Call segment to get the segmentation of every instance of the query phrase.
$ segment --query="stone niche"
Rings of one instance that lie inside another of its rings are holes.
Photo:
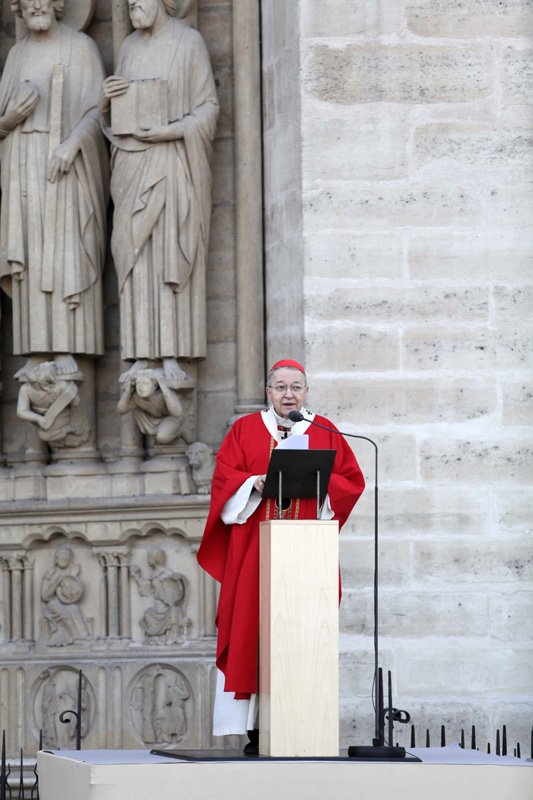
[[[27,350],[19,356],[13,334],[14,302],[1,291],[0,494],[0,729],[6,729],[9,754],[35,754],[41,730],[46,747],[74,747],[74,723],[61,724],[59,713],[76,707],[78,674],[82,670],[83,747],[133,748],[159,746],[212,747],[211,720],[214,677],[216,586],[198,567],[195,556],[207,514],[214,453],[235,413],[254,409],[261,401],[262,358],[243,375],[237,360],[238,339],[262,352],[262,317],[258,313],[251,329],[236,324],[239,294],[258,281],[237,281],[239,246],[248,270],[254,245],[260,267],[261,237],[254,228],[248,246],[236,243],[238,180],[234,175],[235,127],[234,120],[234,9],[231,0],[178,2],[185,24],[198,28],[207,46],[220,108],[213,144],[211,227],[206,259],[206,355],[178,362],[186,374],[176,390],[182,421],[171,441],[131,413],[119,413],[120,377],[131,365],[121,360],[119,287],[109,244],[113,223],[113,206],[107,208],[108,236],[102,279],[103,309],[103,355],[81,357],[64,380],[70,430],[80,430],[80,409],[87,413],[81,441],[47,439],[36,426],[20,416],[21,369],[27,369]],[[85,33],[97,44],[107,76],[113,73],[121,42],[131,31],[126,0],[66,0],[65,20],[69,25],[80,11]],[[4,70],[8,52],[24,33],[6,0],[0,6],[0,67]],[[261,188],[246,176],[249,197],[255,197],[260,220]],[[249,136],[251,112],[247,103],[243,131]],[[249,51],[249,30],[238,40]],[[254,227],[243,223],[244,237]],[[249,215],[252,201],[241,205]],[[35,401],[26,393],[26,407]]]

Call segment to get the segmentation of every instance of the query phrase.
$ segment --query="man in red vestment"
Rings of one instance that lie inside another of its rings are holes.
[[[364,488],[364,479],[351,449],[341,435],[310,425],[309,419],[337,431],[331,422],[304,409],[308,389],[304,366],[286,358],[273,365],[268,376],[266,392],[270,407],[264,411],[248,415],[237,420],[221,444],[212,483],[210,510],[198,556],[200,565],[221,584],[217,616],[218,637],[216,662],[219,672],[215,710],[214,735],[244,733],[254,727],[254,720],[247,703],[244,716],[232,712],[232,699],[241,702],[257,694],[257,661],[259,617],[259,523],[276,515],[276,501],[261,497],[271,451],[286,437],[298,434],[307,434],[312,449],[333,449],[337,451],[326,497],[320,512],[321,519],[336,519],[342,527]],[[316,519],[316,499],[292,500],[282,516],[289,519]],[[290,411],[303,409],[307,420],[294,423],[287,418]]]

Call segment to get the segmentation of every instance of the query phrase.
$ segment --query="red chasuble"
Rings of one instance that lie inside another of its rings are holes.
[[[259,522],[275,517],[273,500],[263,500],[253,514],[243,524],[225,525],[220,516],[225,503],[250,476],[266,474],[271,451],[277,445],[262,419],[262,413],[255,413],[237,420],[224,440],[219,451],[212,484],[210,510],[198,556],[199,564],[221,584],[217,616],[218,637],[216,664],[225,675],[225,691],[234,692],[237,700],[258,692],[257,669],[259,614]],[[309,437],[309,447],[315,449],[333,449],[337,451],[328,489],[331,507],[341,528],[364,489],[364,479],[351,449],[341,435],[310,426],[305,432]],[[293,500],[284,517],[295,519],[316,519],[316,499]],[[334,425],[323,417],[315,416],[315,421],[334,429]]]

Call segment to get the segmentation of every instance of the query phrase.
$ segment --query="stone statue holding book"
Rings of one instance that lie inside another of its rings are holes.
[[[104,82],[100,105],[104,128],[112,146],[112,169],[111,192],[115,208],[111,247],[119,282],[122,359],[133,362],[132,375],[136,369],[162,367],[167,378],[176,379],[185,377],[177,359],[200,358],[206,356],[205,277],[211,209],[211,153],[218,112],[216,92],[209,57],[201,34],[176,18],[175,0],[129,0],[129,12],[135,31],[124,40],[116,72]]]

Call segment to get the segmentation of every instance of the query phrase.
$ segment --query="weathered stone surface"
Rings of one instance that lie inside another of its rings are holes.
[[[403,338],[406,367],[412,369],[491,370],[500,369],[526,368],[530,362],[533,343],[533,331],[526,328],[493,331],[483,327],[466,326],[455,330],[427,328],[406,331]]]
[[[484,541],[482,547],[478,543],[439,541],[432,540],[431,542],[417,542],[413,543],[414,574],[415,579],[426,584],[432,584],[437,580],[443,587],[447,584],[480,585],[486,584],[493,590],[499,584],[503,590],[507,585],[511,590],[517,580],[531,581],[533,577],[533,554],[527,543],[520,542],[514,543],[507,541],[503,550],[499,541],[495,540]]]
[[[341,570],[344,585],[351,588],[361,589],[372,586],[374,562],[374,544],[371,540],[346,536],[341,532],[340,547],[340,556]],[[395,542],[389,540],[380,542],[380,574],[383,584],[389,586],[405,586],[409,581],[412,571],[411,567],[410,546],[407,541]],[[354,601],[357,605],[359,601],[355,597]]]
[[[367,12],[364,1],[355,3],[351,0],[337,0],[333,14],[325,7],[323,0],[311,0],[301,5],[301,18],[300,22],[301,32],[304,37],[346,36],[365,33],[367,29]]]
[[[468,480],[470,484],[488,481],[496,482],[503,481],[527,484],[533,480],[533,441],[521,438],[517,440],[505,439],[485,440],[473,437],[467,440],[437,439],[426,440],[420,444],[421,475],[426,480]]]
[[[459,102],[472,101],[485,97],[493,91],[493,57],[489,47],[477,45],[469,47],[404,45],[361,45],[349,44],[343,47],[329,47],[325,45],[316,45],[311,48],[305,64],[305,85],[307,90],[325,102],[346,104],[376,102],[415,103]]]
[[[466,319],[487,321],[489,308],[489,288],[480,286],[464,287],[404,285],[371,286],[367,287],[347,281],[325,279],[308,281],[306,296],[306,314],[321,320],[349,320],[357,323],[389,323],[394,325],[431,320],[435,322],[446,321],[452,322]]]
[[[486,594],[479,592],[472,592],[468,590],[449,592],[387,591],[382,591],[380,595],[380,604],[382,610],[380,628],[383,635],[412,637],[413,638],[431,636],[437,632],[440,637],[455,636],[484,636],[488,633],[489,623],[489,603]],[[371,626],[371,616],[367,621],[367,627]]]
[[[421,165],[436,161],[448,166],[453,164],[503,166],[508,169],[514,166],[530,166],[533,162],[533,129],[529,127],[499,127],[492,125],[476,123],[467,124],[461,123],[433,123],[416,129],[414,143],[414,151],[416,162]]]
[[[314,381],[313,401],[319,408],[327,409],[327,414],[334,419],[353,417],[355,422],[363,420],[365,424],[382,425],[387,423],[396,424],[453,423],[485,417],[495,413],[498,407],[497,387],[494,381],[472,378],[403,378],[395,376],[387,379],[367,381],[361,378],[350,381],[333,378],[323,382],[317,377]]]
[[[505,275],[505,281],[527,281],[533,272],[533,253],[531,249],[531,234],[527,231],[513,230],[491,231],[484,229],[473,229],[465,232],[454,228],[445,233],[438,231],[416,233],[409,239],[408,248],[409,275],[414,279],[440,279],[459,283],[475,281],[487,282],[493,280],[501,282]]]
[[[522,0],[490,0],[481,4],[476,0],[421,0],[406,0],[405,9],[407,24],[410,30],[420,36],[440,38],[448,37],[457,38],[469,38],[490,35],[510,37],[524,37],[533,35],[533,11],[530,5]]]
[[[403,245],[401,235],[390,231],[375,233],[361,234],[351,231],[320,231],[306,230],[304,236],[304,254],[307,274],[311,277],[327,276],[332,279],[348,276],[357,279],[396,278],[402,276],[403,260]]]
[[[504,49],[503,58],[502,81],[502,89],[504,100],[508,103],[518,103],[531,104],[533,95],[533,73],[532,69],[533,55],[533,50],[511,47]]]
[[[517,286],[507,286],[497,285],[492,287],[493,305],[493,318],[494,322],[500,325],[520,319],[525,321],[531,318],[533,310],[533,284],[526,284]]]
[[[531,229],[533,217],[533,194],[531,190],[531,183],[522,180],[514,182],[511,186],[494,181],[491,186],[482,192],[486,208],[486,219],[489,224],[495,226],[522,228],[522,227]]]
[[[236,333],[235,327],[236,323],[235,302],[233,297],[226,298],[217,298],[209,299],[207,303],[208,337],[208,342],[225,342],[234,340]]]
[[[381,538],[391,535],[398,535],[414,537],[425,537],[429,535],[479,537],[485,535],[491,524],[490,493],[486,487],[465,486],[453,484],[434,486],[425,482],[424,486],[400,485],[389,484],[381,487],[379,492],[380,502],[379,514]]]
[[[407,173],[407,130],[402,121],[375,118],[356,125],[350,113],[330,115],[324,115],[322,106],[313,110],[309,109],[309,125],[303,143],[303,172],[306,180],[325,179],[388,180],[405,177]]]
[[[399,661],[397,678],[405,693],[415,697],[440,695],[443,704],[448,702],[448,698],[460,695],[471,696],[473,689],[479,697],[485,697],[494,692],[505,692],[528,695],[531,687],[531,661],[533,657],[533,651],[524,649],[510,650],[506,648],[488,648],[468,647],[450,644],[446,649],[439,648],[438,657],[429,645],[425,648],[411,649],[408,657]]]
[[[399,338],[397,332],[344,325],[321,325],[314,324],[312,329],[307,330],[306,345],[311,355],[307,368],[310,373],[330,371],[332,364],[332,344],[335,349],[335,367],[339,372],[387,370],[399,367]]]
[[[530,381],[527,377],[525,380],[512,380],[502,382],[502,423],[509,425],[520,425],[531,426],[533,423],[533,388]]]
[[[533,491],[528,487],[522,486],[518,488],[512,486],[508,486],[503,489],[495,491],[496,507],[496,522],[498,529],[507,534],[518,534],[529,538],[533,530],[533,519],[531,513],[533,506]]]
[[[509,641],[523,642],[529,644],[533,639],[533,587],[530,583],[530,590],[494,595],[490,597],[489,615],[491,636],[501,641]]]
[[[306,228],[320,227],[339,229],[368,228],[372,229],[405,226],[430,227],[455,224],[459,227],[466,227],[480,221],[482,217],[481,201],[470,186],[465,188],[435,184],[429,185],[394,183],[381,184],[340,181],[322,181],[317,187],[316,183],[304,187],[304,224]]]

